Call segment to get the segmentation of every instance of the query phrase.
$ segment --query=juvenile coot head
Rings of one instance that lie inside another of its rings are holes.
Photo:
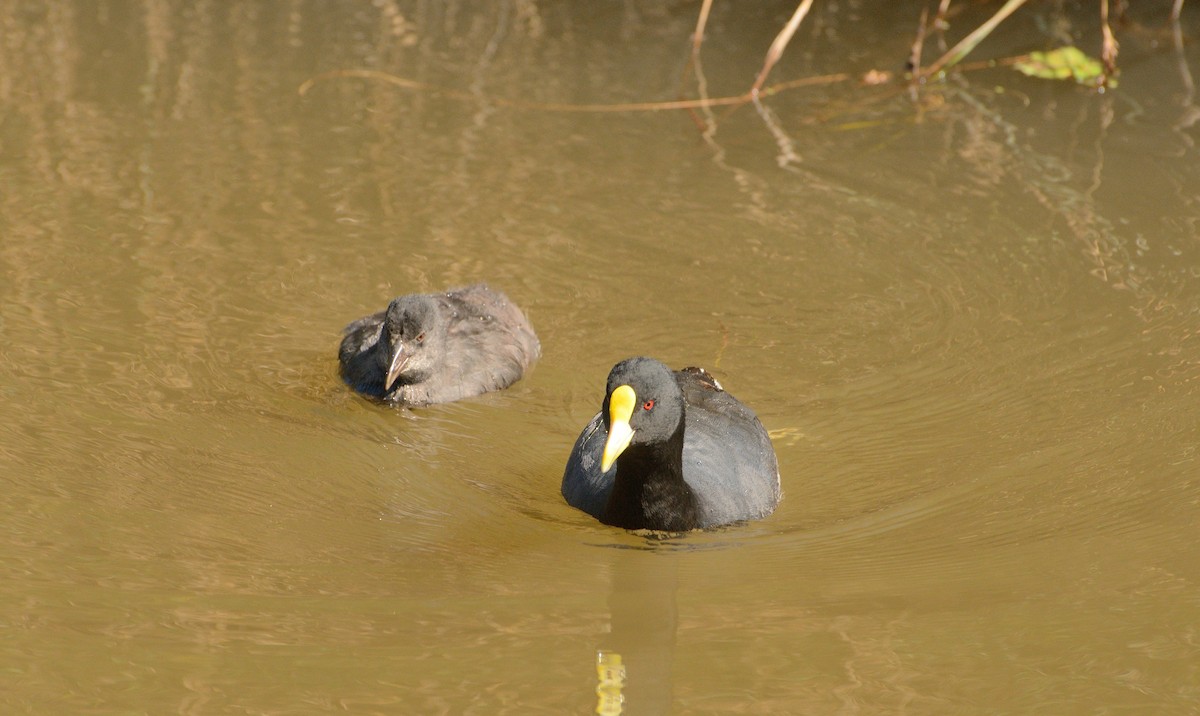
[[[445,322],[434,301],[427,295],[414,294],[396,298],[389,305],[385,313],[380,341],[388,348],[376,354],[385,375],[384,390],[389,390],[399,381],[405,384],[416,383],[427,379],[442,359]]]
[[[385,310],[360,318],[345,327],[338,354],[341,377],[357,391],[392,404],[420,406],[449,402],[505,388],[521,378],[540,353],[540,344],[524,313],[504,295],[481,283],[436,294],[410,294],[393,299]]]

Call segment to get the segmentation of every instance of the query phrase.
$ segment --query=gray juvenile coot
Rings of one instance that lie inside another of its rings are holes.
[[[539,341],[526,317],[504,294],[479,284],[435,294],[412,294],[394,298],[385,311],[356,320],[345,328],[339,352],[341,375],[350,386],[361,393],[395,404],[416,406],[447,402],[507,387],[519,379],[540,353]]]
[[[681,531],[761,518],[771,513],[780,499],[780,482],[776,457],[768,436],[756,415],[719,385],[705,370],[694,367],[675,372],[653,358],[638,357],[619,362],[610,372],[602,410],[586,426],[576,442],[564,472],[561,491],[568,503],[611,525],[631,529]]]

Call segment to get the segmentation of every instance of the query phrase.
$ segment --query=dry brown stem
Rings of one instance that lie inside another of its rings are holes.
[[[765,59],[764,64],[750,91],[750,95],[757,95],[762,87],[768,74],[781,57],[792,37],[811,7],[813,0],[802,0],[787,25],[778,34],[769,49]]]
[[[593,112],[598,113],[676,110],[686,110],[710,107],[741,105],[752,101],[753,95],[749,92],[736,96],[653,102],[609,104],[538,103],[487,96],[486,101],[499,106],[530,110],[569,112]],[[447,89],[418,82],[377,70],[361,69],[346,69],[324,72],[307,80],[298,87],[299,95],[304,96],[318,84],[331,79],[353,78],[379,81],[406,89],[433,93],[459,100],[479,102],[481,98],[478,94]],[[783,91],[800,87],[834,84],[851,80],[852,76],[843,72],[829,75],[810,77],[779,83],[765,87],[759,92],[759,96],[765,98]]]
[[[680,95],[684,94],[689,74],[695,77],[700,98],[704,99],[708,98],[707,82],[703,70],[700,54],[700,50],[712,4],[712,0],[704,0],[697,20],[697,24],[692,39],[692,50],[689,60],[686,64],[680,83]],[[704,120],[694,115],[693,116],[699,127],[704,130],[707,125],[711,126],[712,117],[708,117]]]
[[[708,18],[710,13],[713,0],[704,0],[701,8],[693,38],[693,55],[699,54],[699,52]]]
[[[1103,42],[1101,56],[1104,67],[1104,75],[1101,80],[1101,86],[1107,86],[1111,77],[1116,73],[1116,60],[1118,53],[1119,45],[1112,32],[1109,20],[1109,0],[1101,0],[1101,18]]]
[[[951,0],[941,0],[938,10],[934,20],[934,25],[939,29],[944,29],[947,24],[947,16]]]
[[[911,80],[914,85],[918,83],[921,75],[920,69],[922,52],[927,26],[928,14],[928,7],[923,7],[916,36],[910,52],[909,64],[911,75]]]
[[[1028,0],[1008,0],[1005,5],[984,23],[973,31],[936,61],[923,73],[922,77],[932,77],[946,68],[955,64],[968,54],[1006,18]]]

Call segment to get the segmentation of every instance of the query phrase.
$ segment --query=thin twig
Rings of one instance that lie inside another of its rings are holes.
[[[769,49],[765,59],[764,64],[750,91],[750,95],[757,95],[764,83],[768,74],[781,57],[792,37],[811,7],[813,0],[801,0],[800,4],[787,24],[778,34]]]
[[[1119,44],[1113,35],[1109,21],[1109,0],[1101,0],[1101,12],[1102,34],[1103,40],[1101,57],[1104,65],[1104,73],[1100,83],[1100,87],[1107,87],[1111,78],[1116,74],[1116,59],[1118,54]]]
[[[849,73],[835,73],[829,75],[815,76],[782,82],[771,85],[761,90],[758,96],[765,98],[785,90],[808,86],[834,84],[854,79]]]
[[[707,81],[704,74],[701,59],[700,50],[712,4],[712,0],[704,0],[697,21],[696,28],[692,37],[692,51],[680,82],[680,95],[684,93],[688,74],[694,75],[697,85],[697,91],[701,99],[708,99]],[[693,113],[693,117],[699,128],[707,134],[715,130],[715,123],[710,111],[706,111],[706,115],[703,119]]]
[[[592,112],[599,113],[673,110],[742,105],[751,101],[754,97],[748,92],[737,96],[669,101],[615,104],[538,103],[494,97],[487,98],[494,105],[521,109],[566,112]],[[354,78],[380,81],[410,90],[434,93],[460,100],[478,101],[479,97],[475,94],[447,89],[418,82],[380,71],[365,69],[346,69],[324,72],[307,80],[298,87],[298,93],[303,97],[319,83],[331,79]],[[767,86],[759,92],[759,96],[765,98],[783,91],[800,87],[834,84],[851,80],[852,76],[846,73],[807,77]]]
[[[693,55],[698,54],[700,49],[705,29],[712,5],[712,0],[704,0],[701,8],[693,38]]]
[[[922,51],[926,32],[928,16],[928,5],[922,9],[917,33],[910,52],[909,64],[911,83],[914,87],[919,82]]]
[[[956,67],[959,72],[965,72],[1011,66],[1023,62],[1027,62],[1031,59],[1029,54],[1010,57],[959,63]]]
[[[1180,18],[1181,13],[1184,0],[1175,0],[1172,10],[1170,18],[1171,22],[1177,22]]]
[[[744,104],[752,98],[749,93],[738,96],[705,99],[616,104],[584,104],[527,102],[502,98],[488,98],[494,105],[524,109],[566,112],[619,112],[691,109],[713,106],[726,106]],[[477,101],[478,95],[442,88],[417,82],[381,71],[365,69],[348,69],[325,72],[307,80],[297,90],[302,97],[317,84],[325,80],[340,78],[355,78],[375,80],[412,90],[436,93],[455,99]]]
[[[937,14],[934,20],[934,26],[940,30],[945,28],[947,25],[947,14],[951,0],[941,0]]]
[[[923,76],[928,77],[934,76],[947,67],[955,64],[971,51],[1001,22],[1028,0],[1008,0],[1002,8],[992,17],[958,43],[924,71]]]

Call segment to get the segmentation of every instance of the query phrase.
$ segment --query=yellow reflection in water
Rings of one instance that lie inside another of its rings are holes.
[[[596,690],[597,696],[596,713],[602,716],[618,716],[622,711],[623,699],[622,690],[625,681],[626,671],[620,654],[613,652],[598,651],[596,665],[598,681]]]

